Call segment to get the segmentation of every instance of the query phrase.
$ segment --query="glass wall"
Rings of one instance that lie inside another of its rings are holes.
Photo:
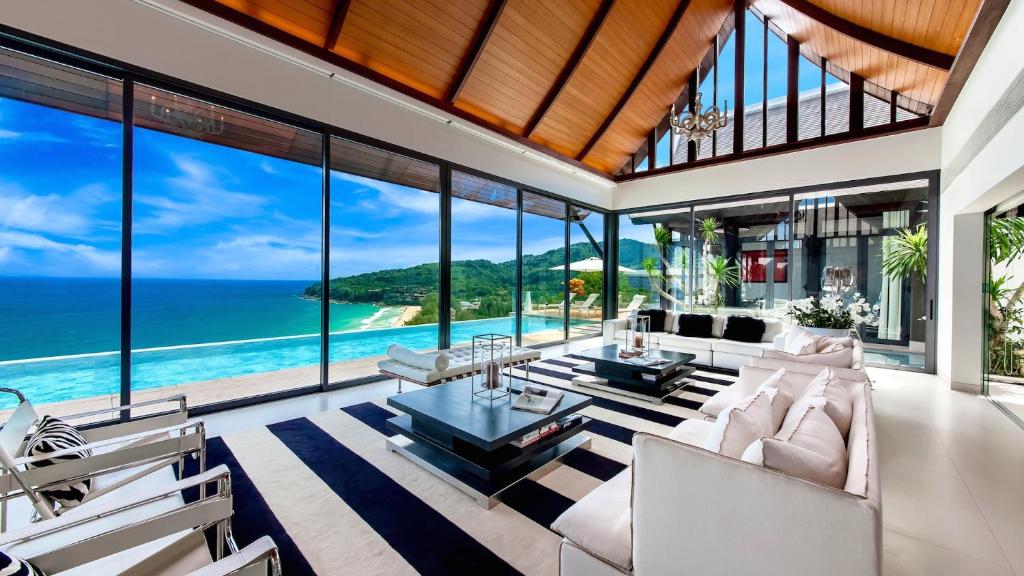
[[[788,58],[786,41],[785,37],[781,37],[771,27],[768,32],[767,53],[766,58],[768,63],[767,104],[767,132],[766,145],[780,144],[786,142],[786,128],[787,118],[786,114],[787,98]]]
[[[516,271],[517,245],[517,190],[513,187],[466,173],[456,171],[452,173],[451,224],[452,235],[451,254],[451,297],[452,313],[451,345],[470,342],[474,334],[491,333],[514,335],[516,330],[515,322],[517,275]]]
[[[821,108],[823,104],[821,96],[821,66],[809,60],[802,55],[799,60],[799,113],[798,139],[803,140],[820,137],[822,133]]]
[[[119,81],[0,48],[0,335],[0,385],[19,390],[38,407],[47,404],[46,413],[59,415],[103,408],[117,403],[120,389],[121,218],[122,198],[121,161],[122,144],[121,105],[122,86]],[[12,410],[19,403],[13,394],[0,394],[0,411]]]
[[[826,108],[825,123],[825,130],[826,136],[849,131],[850,121],[850,95],[849,86],[830,73],[826,73],[826,87],[825,104]]]
[[[603,310],[605,252],[604,245],[604,215],[574,206],[570,206],[570,293],[576,295],[570,310],[569,337],[592,336],[600,335]]]
[[[659,308],[683,311],[690,309],[691,237],[691,209],[686,208],[621,215],[619,222],[619,257],[620,265],[618,273],[619,294],[618,299],[619,304],[618,317],[630,310],[638,308]]]
[[[740,309],[757,314],[776,315],[789,299],[788,274],[789,198],[788,196],[750,202],[734,202],[699,206],[695,206],[694,295],[694,309],[702,311],[727,312]]]
[[[985,318],[986,338],[985,344],[986,358],[983,373],[983,393],[1002,406],[1004,411],[1024,419],[1024,306],[1021,299],[1021,288],[1024,280],[1024,205],[1001,206],[986,214],[985,224],[988,243],[986,250]]]
[[[321,139],[319,134],[140,84],[135,91],[132,287],[132,388],[135,401],[165,395],[168,387],[188,393],[191,406],[320,384],[320,304],[307,290],[321,278]]]
[[[565,339],[566,335],[566,286],[565,275],[566,252],[565,248],[566,228],[566,203],[528,192],[523,192],[522,233],[522,285],[522,342],[527,345],[538,344]],[[570,296],[569,306],[576,304],[580,289],[575,289]]]
[[[765,29],[764,22],[751,11],[747,9],[745,19],[744,82],[745,113],[744,122],[744,151],[763,147],[764,135],[763,131],[764,121],[764,111],[766,51],[764,47],[765,37]]]
[[[924,368],[927,327],[925,319],[927,295],[924,270],[927,264],[927,252],[913,251],[914,246],[927,245],[928,188],[925,182],[917,186],[873,192],[861,192],[856,189],[795,196],[796,224],[794,230],[794,298],[838,296],[846,301],[863,296],[878,315],[878,326],[863,326],[860,332],[866,348],[866,361],[874,364],[907,366]],[[890,267],[885,263],[901,259],[910,266]]]
[[[414,350],[432,350],[438,348],[439,256],[440,226],[440,168],[436,165],[338,137],[332,137],[330,146],[331,168],[330,271],[329,293],[330,311],[329,381],[334,382],[350,379],[355,375],[365,375],[365,370],[353,374],[350,361],[384,355],[389,344],[396,343]],[[308,291],[311,296],[320,297],[318,281]]]
[[[890,104],[864,91],[864,106],[863,115],[865,128],[889,123],[890,117]]]

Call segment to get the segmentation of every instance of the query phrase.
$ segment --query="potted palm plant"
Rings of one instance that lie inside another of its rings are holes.
[[[928,263],[928,231],[924,225],[918,225],[915,229],[903,228],[894,236],[887,239],[883,247],[882,272],[887,279],[894,280],[906,278],[910,281],[911,304],[910,340],[917,342],[924,342],[926,328],[925,323],[925,286]]]

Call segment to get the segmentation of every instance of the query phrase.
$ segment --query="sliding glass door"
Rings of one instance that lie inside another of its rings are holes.
[[[534,345],[563,340],[566,336],[566,310],[567,300],[566,267],[566,203],[528,192],[522,192],[522,295],[521,334],[523,345]],[[569,299],[568,306],[572,305],[573,300]]]

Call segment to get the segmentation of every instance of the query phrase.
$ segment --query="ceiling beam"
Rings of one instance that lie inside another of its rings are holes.
[[[333,50],[337,44],[352,0],[337,0],[332,15],[328,32],[325,39],[324,48],[328,50]]]
[[[779,0],[784,4],[800,13],[806,17],[816,21],[825,26],[863,43],[904,58],[942,70],[949,70],[952,66],[954,57],[949,55],[885,35],[842,18],[831,13],[807,0]]]
[[[461,61],[454,80],[447,93],[446,102],[454,104],[469,78],[486,44],[494,30],[507,1],[503,0],[492,0],[484,17],[477,29],[469,49]]]
[[[686,10],[690,4],[690,0],[680,0],[670,20],[646,59],[628,87],[612,110],[576,157],[580,162],[585,158],[615,120],[637,89],[643,82],[677,28]]]
[[[543,120],[555,102],[569,82],[585,56],[604,23],[614,4],[615,0],[603,0],[591,20],[587,28],[552,86],[526,125],[523,136],[528,138]]]
[[[947,81],[932,112],[930,125],[938,126],[943,124],[977,62],[1008,5],[1010,0],[984,0],[967,34],[948,76]]]
[[[544,154],[601,178],[611,180],[610,175],[541,144],[528,139],[500,125],[481,118],[442,99],[402,83],[360,62],[355,61],[335,52],[323,49],[322,45],[309,42],[225,5],[215,0],[180,0],[183,2],[273,40],[353,73],[466,122],[478,126],[526,147]]]

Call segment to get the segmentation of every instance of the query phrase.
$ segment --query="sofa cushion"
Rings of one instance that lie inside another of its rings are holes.
[[[783,333],[786,329],[786,325],[784,321],[780,319],[769,318],[763,320],[765,324],[765,331],[762,337],[761,341],[767,343],[772,343],[775,337]]]
[[[684,421],[679,424],[669,433],[668,438],[687,444],[698,447],[703,447],[715,427],[714,423],[702,420],[689,419]]]
[[[847,336],[845,337],[823,337],[818,340],[816,352],[820,353],[831,352],[854,347],[854,341],[852,337]]]
[[[712,332],[712,337],[717,338],[721,338],[723,337],[727,321],[727,317],[723,315],[713,315]]]
[[[742,342],[722,339],[722,340],[712,340],[712,350],[716,352],[720,352],[757,357],[761,357],[765,350],[771,349],[771,345],[763,342]]]
[[[728,457],[739,458],[750,444],[761,437],[771,435],[772,421],[771,406],[769,396],[764,392],[758,392],[723,410],[716,421],[705,443],[704,448]]]
[[[666,310],[656,309],[647,309],[638,311],[637,316],[645,316],[649,318],[649,327],[650,331],[655,332],[666,331],[666,321],[668,317]]]
[[[760,319],[747,316],[729,316],[725,326],[723,337],[725,339],[743,342],[761,342],[766,330],[766,326],[764,321]]]
[[[713,319],[711,315],[699,314],[678,314],[678,327],[677,334],[681,336],[705,338],[710,338],[712,334]]]
[[[553,522],[552,529],[592,555],[629,572],[632,568],[632,528],[631,524],[632,468],[628,467],[613,478],[592,491],[568,509]]]
[[[854,353],[854,348],[849,348],[835,352],[803,354],[791,354],[786,352],[770,349],[765,350],[763,357],[793,362],[803,363],[842,368],[851,368],[853,363]]]
[[[775,438],[765,438],[760,441],[760,458],[763,466],[789,475],[836,488],[843,489],[847,481],[848,458],[844,441],[835,425],[819,405],[807,405],[792,430],[780,432]],[[758,450],[755,443],[744,452],[743,459],[756,464]]]
[[[712,338],[701,338],[681,336],[673,334],[660,335],[660,342],[662,346],[667,345],[676,348],[680,348],[692,350],[696,350],[711,351],[714,344],[718,342],[718,339]]]
[[[818,343],[821,339],[817,336],[806,330],[800,327],[794,327],[788,334],[785,346],[783,351],[789,354],[798,355],[808,354],[817,352]]]
[[[786,375],[786,369],[780,368],[770,377],[758,387],[758,391],[766,392],[769,396],[771,406],[772,420],[772,433],[773,435],[779,431],[786,416],[794,401],[794,394],[791,386],[784,385],[784,379]]]
[[[852,398],[846,384],[842,383],[839,379],[834,377],[830,368],[824,368],[812,381],[804,391],[803,397],[821,396],[827,399],[823,410],[834,422],[844,439],[848,436],[852,418]]]

